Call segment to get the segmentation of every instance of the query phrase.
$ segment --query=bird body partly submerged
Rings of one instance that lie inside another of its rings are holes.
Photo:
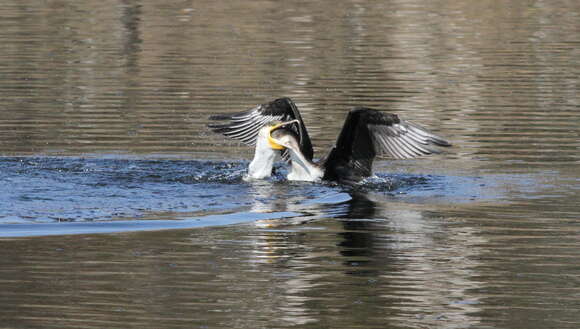
[[[276,160],[280,159],[280,154],[279,150],[273,149],[269,143],[268,137],[269,135],[269,131],[266,127],[259,131],[258,137],[256,140],[256,146],[253,160],[249,163],[247,178],[254,179],[263,179],[271,176],[273,166]]]
[[[314,163],[311,158],[308,158],[300,151],[300,147],[298,135],[291,130],[285,127],[290,123],[286,123],[281,127],[276,128],[272,131],[271,135],[277,145],[281,145],[286,149],[289,155],[289,159],[291,166],[287,178],[288,180],[320,182],[324,176],[324,170]]]
[[[296,180],[317,182],[323,180],[347,184],[353,184],[371,175],[373,162],[376,156],[386,156],[397,159],[407,159],[441,152],[435,146],[452,146],[446,140],[411,122],[400,119],[397,115],[381,112],[370,108],[358,107],[349,112],[335,145],[331,149],[327,155],[317,162],[313,162],[313,148],[305,126],[296,105],[288,98],[281,98],[246,111],[229,115],[212,116],[212,120],[228,120],[226,124],[215,124],[208,126],[214,131],[247,144],[256,146],[254,157],[249,166],[247,177],[251,179],[262,179],[270,176],[275,162],[280,156],[291,163],[288,180]]]

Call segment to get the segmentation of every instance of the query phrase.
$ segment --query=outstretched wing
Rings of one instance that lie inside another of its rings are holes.
[[[380,112],[369,108],[358,107],[350,111],[335,145],[324,162],[326,168],[324,179],[338,181],[342,183],[354,183],[372,174],[372,166],[375,156],[387,156],[397,159],[407,159],[441,152],[433,146],[451,146],[451,144],[442,138],[435,135],[417,124],[399,119],[397,115]]]
[[[300,114],[295,104],[290,98],[284,97],[275,100],[271,102],[259,105],[256,107],[246,111],[227,115],[215,115],[210,117],[211,120],[230,121],[222,124],[211,124],[207,126],[215,132],[222,134],[227,137],[238,140],[247,145],[255,145],[259,130],[266,125],[274,121],[280,121],[284,122],[298,119],[300,124],[288,126],[299,136],[301,150],[306,157],[311,160],[313,156],[313,148],[307,131]]]

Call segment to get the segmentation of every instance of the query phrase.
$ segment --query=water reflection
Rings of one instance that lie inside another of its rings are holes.
[[[477,246],[486,241],[478,236],[479,232],[475,230],[454,229],[441,214],[425,211],[417,211],[414,207],[393,203],[376,203],[363,197],[353,202],[353,212],[342,222],[345,232],[340,235],[344,240],[339,245],[344,249],[341,253],[347,260],[344,265],[353,268],[346,273],[355,276],[379,281],[389,288],[382,287],[380,296],[383,305],[393,313],[394,317],[414,322],[408,315],[415,317],[416,325],[446,320],[477,325],[480,319],[472,314],[479,311],[479,298],[471,292],[483,287],[476,279],[478,262],[473,260],[478,258],[481,252]]]
[[[485,221],[475,226],[465,216],[451,217],[416,204],[404,204],[388,197],[379,199],[374,195],[352,193],[351,199],[332,206],[340,209],[338,218],[320,218],[303,223],[277,221],[277,226],[249,225],[209,229],[131,234],[27,239],[0,242],[16,252],[2,260],[4,279],[18,274],[20,282],[34,282],[34,290],[28,290],[28,284],[5,286],[4,295],[23,302],[2,312],[18,309],[18,315],[12,315],[18,322],[33,325],[45,320],[63,327],[75,325],[81,318],[86,324],[102,325],[99,319],[85,316],[107,312],[110,325],[122,324],[130,317],[135,325],[154,328],[169,323],[178,327],[216,323],[254,327],[267,324],[276,327],[326,324],[338,328],[346,321],[337,314],[357,314],[348,318],[349,326],[380,326],[387,322],[395,328],[416,326],[445,327],[455,323],[479,326],[483,315],[490,311],[489,298],[502,296],[497,287],[507,287],[518,282],[517,277],[494,281],[497,271],[490,272],[490,266],[509,266],[510,253],[492,254],[488,246],[501,245],[501,236],[496,236],[490,241],[484,233],[502,229]],[[529,275],[537,274],[538,268],[513,270]],[[521,243],[507,234],[504,238],[524,247]],[[525,306],[526,301],[514,304]],[[527,230],[522,237],[530,236]]]
[[[316,322],[320,319],[308,316],[309,305],[314,302],[324,303],[329,316],[335,312],[354,312],[361,325],[379,325],[367,316],[371,314],[389,314],[396,328],[397,321],[417,325],[436,325],[441,321],[459,322],[477,325],[481,319],[472,315],[480,311],[480,298],[476,292],[484,288],[477,278],[480,257],[482,252],[478,246],[486,242],[477,231],[449,226],[441,214],[417,211],[407,205],[372,201],[365,194],[353,193],[350,200],[341,204],[342,212],[337,221],[314,221],[307,227],[292,227],[266,230],[255,236],[253,245],[258,262],[272,268],[261,271],[274,271],[277,286],[285,293],[285,303],[281,310],[292,310],[284,319],[294,319],[298,323]],[[339,248],[334,251],[328,250],[328,245],[334,245]],[[324,318],[334,325],[331,319]]]

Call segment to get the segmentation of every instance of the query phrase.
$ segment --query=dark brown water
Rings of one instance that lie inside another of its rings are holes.
[[[580,4],[576,1],[313,1],[11,1],[0,3],[0,297],[0,328],[576,328],[580,327],[580,65]],[[271,182],[247,183],[241,180],[252,151],[213,135],[205,127],[209,114],[240,111],[281,96],[291,96],[299,106],[320,155],[334,142],[348,109],[359,104],[393,112],[424,125],[451,140],[456,146],[444,155],[410,161],[378,161],[374,178],[355,190],[337,186],[285,182],[283,165]]]

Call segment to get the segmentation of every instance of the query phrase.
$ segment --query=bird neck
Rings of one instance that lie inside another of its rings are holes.
[[[272,149],[267,144],[266,140],[261,138],[257,140],[254,157],[249,166],[248,171],[246,178],[255,179],[262,179],[271,176],[274,163],[279,153],[279,152]]]
[[[290,172],[288,175],[289,180],[318,182],[321,181],[323,175],[323,171],[315,164],[311,161],[305,158],[301,152],[297,152],[293,150],[289,149],[291,164]]]

